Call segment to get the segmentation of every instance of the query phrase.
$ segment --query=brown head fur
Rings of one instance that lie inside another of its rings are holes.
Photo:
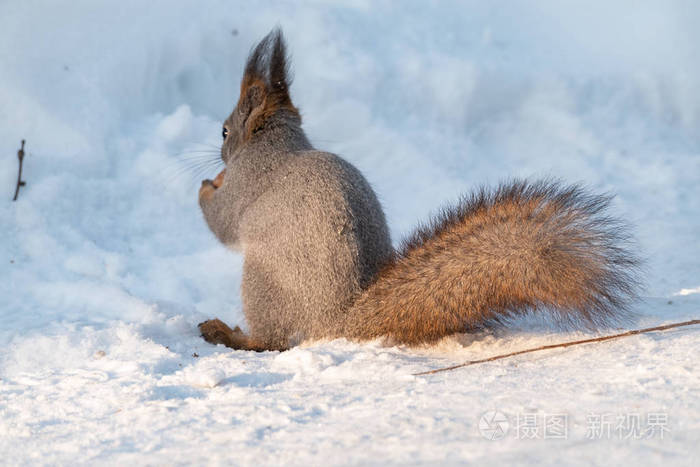
[[[248,139],[262,128],[271,117],[281,111],[287,111],[301,119],[298,110],[292,103],[289,93],[290,78],[286,55],[286,48],[282,33],[278,28],[268,34],[252,51],[248,59],[241,85],[240,97],[237,107],[249,114],[245,126],[244,139]]]

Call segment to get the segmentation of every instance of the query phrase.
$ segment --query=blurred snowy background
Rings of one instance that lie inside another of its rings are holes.
[[[689,462],[700,441],[700,379],[695,365],[700,338],[693,329],[475,368],[424,379],[406,376],[415,371],[585,334],[562,332],[523,321],[512,330],[452,338],[431,349],[405,349],[337,342],[310,344],[283,354],[249,354],[208,346],[199,340],[195,323],[215,315],[231,323],[242,323],[239,298],[240,258],[222,248],[206,228],[196,203],[199,180],[217,174],[192,166],[199,155],[219,145],[221,124],[235,104],[242,69],[249,49],[275,25],[281,25],[288,40],[295,79],[291,92],[310,138],[318,148],[341,154],[364,172],[384,204],[395,242],[442,204],[479,185],[496,183],[509,177],[556,177],[617,194],[612,211],[632,222],[647,268],[645,300],[637,306],[637,326],[700,316],[700,4],[693,1],[497,1],[389,2],[79,1],[63,2],[6,0],[0,3],[0,455],[8,464],[134,463],[345,463],[501,461],[599,463],[620,460]],[[512,417],[525,412],[569,414],[568,440],[485,440],[477,429],[481,413],[497,408]],[[667,413],[670,431],[663,440],[586,439],[586,413]],[[27,185],[13,204],[20,139],[27,139],[24,175]]]

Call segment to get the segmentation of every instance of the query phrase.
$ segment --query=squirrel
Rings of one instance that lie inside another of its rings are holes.
[[[314,149],[302,129],[300,113],[290,99],[288,62],[283,34],[277,27],[252,49],[246,64],[237,106],[223,124],[221,156],[226,168],[213,180],[204,180],[199,191],[199,206],[210,229],[225,246],[244,254],[241,293],[249,334],[215,319],[198,324],[202,337],[208,342],[245,350],[285,350],[305,340],[344,338],[357,341],[385,338],[391,343],[412,346],[434,343],[442,337],[484,327],[523,313],[548,311],[558,320],[590,327],[605,325],[623,316],[637,295],[636,271],[640,263],[629,247],[631,238],[624,222],[606,215],[611,196],[591,194],[581,186],[546,180],[537,182],[514,180],[493,189],[482,188],[447,207],[394,250],[382,208],[370,184],[354,166],[338,156]]]

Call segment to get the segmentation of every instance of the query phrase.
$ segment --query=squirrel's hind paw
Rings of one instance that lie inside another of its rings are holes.
[[[237,350],[252,350],[257,351],[274,350],[263,345],[252,339],[248,336],[237,326],[232,329],[219,319],[213,319],[202,322],[198,325],[201,335],[205,341],[215,345],[222,344],[230,348]],[[284,350],[282,349],[274,349],[275,350]]]
[[[222,344],[228,347],[233,347],[233,335],[236,332],[219,319],[211,319],[203,322],[197,325],[204,340],[212,344]]]

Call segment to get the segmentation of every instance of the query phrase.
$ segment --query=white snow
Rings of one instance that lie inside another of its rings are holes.
[[[682,289],[678,292],[673,295],[687,296],[686,295],[696,294],[700,293],[700,285],[699,287],[691,288],[684,288]]]
[[[244,324],[239,302],[240,258],[226,250],[209,234],[196,204],[199,179],[215,175],[221,124],[234,104],[244,60],[251,46],[278,23],[284,28],[293,58],[293,94],[315,146],[343,155],[365,173],[384,204],[395,242],[442,204],[477,186],[516,176],[553,176],[617,194],[612,211],[632,222],[647,269],[645,297],[626,329],[700,318],[700,30],[700,4],[689,0],[668,1],[344,2],[120,1],[27,2],[0,2],[0,422],[0,458],[5,465],[334,464],[457,464],[461,463],[694,465],[700,453],[700,375],[697,365],[700,331],[697,326],[527,355],[420,378],[411,373],[540,345],[598,335],[554,328],[544,319],[520,319],[507,328],[448,338],[433,348],[384,347],[381,343],[311,342],[284,353],[247,353],[209,345],[200,340],[195,324],[214,315],[231,324]],[[11,202],[17,173],[16,152],[23,137],[27,141],[23,188],[17,202]],[[497,430],[479,431],[497,412],[509,425],[503,439],[488,440]],[[551,421],[565,421],[566,435],[554,440]]]

